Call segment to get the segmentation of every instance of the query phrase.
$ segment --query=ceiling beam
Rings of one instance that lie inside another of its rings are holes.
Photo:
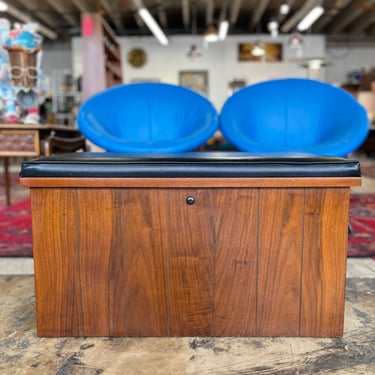
[[[145,24],[137,12],[136,14],[135,12],[134,17],[135,21],[138,27],[142,30],[148,30]]]
[[[122,21],[121,11],[119,9],[115,9],[113,6],[113,1],[105,0],[100,0],[100,3],[107,17],[111,18],[116,28],[117,32],[121,34],[124,33],[124,27]]]
[[[278,10],[278,14],[276,18],[276,19],[279,24],[283,22],[286,17],[288,17],[288,14],[284,14],[280,13],[279,8]],[[294,0],[290,0],[288,1],[284,1],[280,2],[280,6],[282,2],[288,4],[290,9],[292,9],[294,6],[296,1]]]
[[[75,5],[77,9],[79,9],[81,13],[88,12],[92,12],[96,10],[96,9],[89,1],[85,0],[72,0],[73,4]],[[30,0],[26,0],[28,1]]]
[[[365,12],[359,17],[358,17],[356,21],[352,23],[348,29],[348,32],[352,34],[359,34],[363,32],[368,28],[374,24],[375,24],[375,12]]]
[[[281,30],[282,32],[286,33],[292,31],[297,25],[315,6],[320,5],[321,1],[322,0],[309,0],[304,3],[304,4],[297,12],[282,25]]]
[[[99,0],[100,7],[101,7],[103,11],[107,14],[111,12],[112,12],[113,8],[112,10],[112,5],[111,5],[109,0]]]
[[[7,3],[8,7],[8,8],[6,12],[15,18],[24,23],[32,22],[36,22],[38,25],[38,32],[39,32],[48,38],[53,40],[57,39],[57,33],[36,20],[21,10]]]
[[[336,0],[332,7],[325,12],[322,17],[321,17],[316,21],[312,27],[313,32],[321,32],[323,31],[325,26],[330,23],[332,19],[348,5],[352,0]]]
[[[162,26],[166,29],[168,26],[168,21],[167,14],[164,7],[163,2],[162,0],[157,0],[156,2],[158,9],[158,18],[161,25]]]
[[[270,0],[260,0],[262,1],[258,1],[258,3],[252,15],[252,16],[249,27],[252,29],[256,27],[260,24],[260,21],[268,5],[269,1]]]
[[[229,0],[223,0],[222,5],[220,12],[219,19],[219,24],[221,21],[228,20],[228,14]]]
[[[371,34],[373,39],[374,38],[375,40],[375,35],[374,37],[375,31],[375,25],[370,25],[372,26],[368,27],[366,31],[370,38]]]
[[[26,10],[29,12],[36,15],[37,16],[36,20],[40,20],[43,23],[49,27],[54,28],[57,22],[58,22],[58,18],[50,15],[45,12],[36,10],[39,8],[39,3],[33,3],[29,1],[31,0],[19,0],[20,6],[22,6],[24,13]],[[8,1],[9,5],[10,1]]]
[[[240,11],[242,0],[233,0],[230,5],[229,12],[229,21],[231,25],[234,25],[237,21]]]
[[[188,0],[181,0],[182,15],[183,25],[185,29],[188,29],[190,26],[190,1]]]
[[[327,32],[333,34],[341,32],[346,27],[361,15],[365,11],[363,8],[359,7],[357,1],[353,1],[345,9],[332,19],[330,24],[328,25]],[[371,0],[367,3],[373,4],[375,0]]]
[[[213,25],[214,21],[214,0],[206,0],[206,26],[208,26]]]
[[[65,21],[71,26],[76,26],[77,22],[75,18],[73,17],[66,5],[67,4],[62,1],[52,0],[46,0],[51,7],[64,18]]]

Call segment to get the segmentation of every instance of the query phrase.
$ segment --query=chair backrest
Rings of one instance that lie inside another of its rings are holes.
[[[218,127],[218,113],[210,101],[199,93],[184,87],[165,83],[134,83],[116,86],[103,91],[89,98],[81,105],[77,118],[77,123],[80,131],[92,142],[108,151],[119,152],[179,152],[193,150],[204,144],[214,133]]]
[[[309,79],[292,78],[266,81],[246,87],[235,93],[225,102],[220,115],[220,127],[227,140],[239,149],[245,151],[266,153],[277,152],[293,152],[337,156],[344,156],[358,148],[367,136],[369,129],[369,123],[365,109],[347,92],[330,84]]]

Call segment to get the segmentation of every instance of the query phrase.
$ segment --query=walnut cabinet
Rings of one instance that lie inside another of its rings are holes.
[[[38,335],[47,337],[66,336],[341,336],[343,332],[350,187],[361,183],[358,177],[192,178],[127,177],[123,178],[81,177],[32,177],[21,173],[21,184],[31,187],[31,195],[36,292],[37,326]]]

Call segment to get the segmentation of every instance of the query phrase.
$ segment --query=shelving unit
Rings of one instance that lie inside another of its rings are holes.
[[[83,61],[84,65],[82,80],[82,101],[94,94],[108,87],[121,84],[123,80],[121,62],[121,48],[117,41],[116,36],[110,26],[103,17],[101,13],[83,13],[82,18]]]
[[[77,90],[71,71],[65,70],[60,71],[54,71],[52,82],[52,109],[56,124],[63,125],[75,126],[76,114],[77,109],[81,101],[81,92]],[[71,83],[67,82],[71,80]],[[67,78],[71,77],[70,80]]]

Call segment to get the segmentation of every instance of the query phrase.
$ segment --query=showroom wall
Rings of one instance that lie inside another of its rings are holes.
[[[347,81],[348,73],[355,70],[368,69],[374,66],[375,56],[375,50],[373,46],[365,47],[348,46],[326,48],[324,36],[304,36],[304,50],[293,49],[287,46],[288,36],[284,36],[274,39],[267,35],[244,36],[230,36],[223,42],[203,46],[201,36],[175,36],[170,39],[171,43],[167,46],[162,46],[152,37],[145,37],[119,38],[122,48],[124,80],[128,82],[145,79],[158,80],[165,82],[178,83],[180,71],[206,71],[208,75],[208,96],[219,109],[229,93],[228,82],[233,79],[244,80],[248,84],[271,78],[288,77],[306,77],[310,75],[306,69],[301,67],[297,60],[315,57],[324,57],[331,64],[320,72],[319,79],[339,85]],[[72,38],[71,43],[63,43],[45,44],[43,52],[43,70],[51,79],[63,70],[70,70],[76,79],[82,72],[81,38]],[[250,43],[259,39],[268,43],[281,43],[283,47],[283,60],[279,62],[262,62],[238,61],[238,43]],[[147,60],[144,66],[137,68],[131,66],[127,60],[127,55],[130,50],[137,47],[141,48],[147,53]],[[201,51],[201,57],[191,58],[187,55],[193,44]]]
[[[256,36],[245,36],[228,37],[225,41],[211,44],[205,47],[201,36],[177,36],[170,38],[169,46],[161,46],[154,37],[117,38],[121,45],[123,58],[123,72],[125,82],[144,80],[154,80],[177,84],[179,81],[180,73],[188,71],[200,71],[207,72],[208,79],[207,86],[207,95],[219,110],[228,95],[228,83],[234,78],[243,80],[249,84],[272,78],[287,77],[293,76],[298,77],[305,77],[307,73],[306,69],[299,66],[297,59],[297,51],[287,46],[287,37],[272,38],[268,35]],[[282,44],[282,61],[271,62],[253,61],[238,61],[238,44],[243,43],[253,43],[260,39],[263,43]],[[322,56],[325,50],[325,39],[321,36],[306,37],[303,58]],[[82,46],[80,38],[74,38],[72,42],[72,62],[74,75],[79,76],[82,72]],[[145,65],[139,68],[134,67],[128,62],[127,55],[134,48],[140,48],[145,51],[147,58]],[[194,44],[200,51],[200,57],[191,58],[187,54]]]
[[[354,71],[369,70],[375,66],[375,49],[373,44],[365,46],[355,45],[348,43],[349,44],[327,48],[326,55],[327,60],[330,64],[326,69],[326,73],[325,75],[326,81],[336,84],[341,84],[347,82],[348,74]]]

